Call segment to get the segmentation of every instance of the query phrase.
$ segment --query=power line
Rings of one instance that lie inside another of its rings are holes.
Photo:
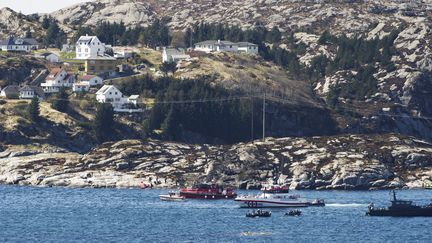
[[[252,99],[256,98],[269,100],[277,103],[284,104],[294,104],[299,103],[289,99],[272,96],[265,95],[261,94],[252,94],[254,95],[240,96],[232,96],[224,98],[204,98],[200,99],[178,100],[159,101],[149,102],[136,102],[136,104],[146,105],[167,104],[182,104],[205,103],[218,103],[239,100]],[[381,116],[397,118],[404,118],[426,120],[432,120],[432,117],[422,116],[415,116],[396,114],[375,113],[371,116]],[[50,98],[51,101],[55,100],[60,101],[60,100],[73,102],[90,101],[87,99],[66,99]],[[341,107],[345,110],[357,113],[359,111],[352,108],[346,107]],[[311,102],[307,102],[307,106],[314,107],[316,108],[318,106]],[[265,102],[262,109],[265,110]],[[112,102],[115,103],[121,103],[119,102]],[[111,103],[110,101],[106,103]]]

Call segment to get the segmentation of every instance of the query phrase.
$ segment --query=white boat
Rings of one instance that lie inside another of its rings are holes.
[[[299,195],[293,195],[286,193],[264,193],[266,192],[253,196],[240,196],[234,199],[238,202],[241,208],[267,208],[286,207],[308,207],[310,202],[299,200]]]
[[[180,195],[179,193],[171,192],[168,193],[170,194],[159,195],[160,199],[164,201],[184,201],[185,199],[185,197]]]

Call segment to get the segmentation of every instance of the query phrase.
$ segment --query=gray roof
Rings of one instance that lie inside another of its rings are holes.
[[[77,42],[78,43],[83,43],[87,44],[91,42],[95,37],[96,39],[96,36],[81,36]]]
[[[1,40],[0,41],[0,45],[33,45],[39,45],[39,44],[35,39],[31,38],[22,38],[8,37],[8,38]],[[16,41],[17,40],[21,40],[23,41],[22,44],[17,44]]]
[[[182,49],[176,48],[167,48],[164,50],[168,56],[177,55],[184,55],[185,53],[186,52]]]
[[[236,44],[240,47],[257,46],[256,44],[248,42],[239,42]]]
[[[40,54],[40,56],[45,57],[49,56],[50,55],[54,55],[59,56],[54,53],[47,52],[45,53]]]
[[[2,92],[4,92],[6,94],[18,94],[20,89],[19,86],[15,85],[8,85],[10,86],[6,86],[3,90],[2,88]]]
[[[43,89],[41,87],[35,86],[25,86],[20,89],[20,92],[32,91],[36,93],[39,97],[43,98],[45,96],[44,93]]]
[[[213,40],[209,40],[201,42],[194,44],[197,45],[235,45],[236,43],[229,41]]]

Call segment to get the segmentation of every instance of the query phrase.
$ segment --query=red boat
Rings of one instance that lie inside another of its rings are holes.
[[[216,184],[201,184],[188,188],[184,188],[180,190],[180,195],[186,197],[184,198],[201,199],[231,199],[236,198],[237,195],[233,188],[225,188],[225,189],[221,186]]]
[[[265,193],[289,193],[289,186],[287,185],[269,185],[271,186],[266,186],[260,189]]]

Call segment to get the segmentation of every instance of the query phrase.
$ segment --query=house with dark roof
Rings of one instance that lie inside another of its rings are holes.
[[[184,49],[176,48],[164,48],[162,54],[163,62],[176,62],[180,60],[184,60],[190,58],[190,57],[191,56],[186,54]]]
[[[35,55],[36,58],[40,58],[45,59],[50,62],[52,63],[56,63],[60,62],[60,56],[54,53],[46,52],[47,53],[43,53],[41,54]]]
[[[44,92],[40,87],[34,86],[23,86],[19,91],[19,98],[22,99],[31,99],[35,97],[35,96],[39,98],[41,100],[45,98]]]
[[[208,53],[213,52],[229,52],[240,53],[257,54],[258,52],[258,46],[255,44],[247,42],[243,42],[233,43],[235,42],[217,40],[217,41],[213,40],[210,40],[201,42],[195,44],[194,48],[196,51],[200,51]]]
[[[19,98],[19,90],[20,90],[19,86],[15,85],[9,85],[2,89],[0,93],[0,97],[5,98],[11,99],[15,98]]]
[[[39,44],[35,39],[31,38],[22,38],[8,37],[8,38],[1,40],[0,41],[0,49],[3,51],[9,51],[24,52],[28,52],[39,49]]]

